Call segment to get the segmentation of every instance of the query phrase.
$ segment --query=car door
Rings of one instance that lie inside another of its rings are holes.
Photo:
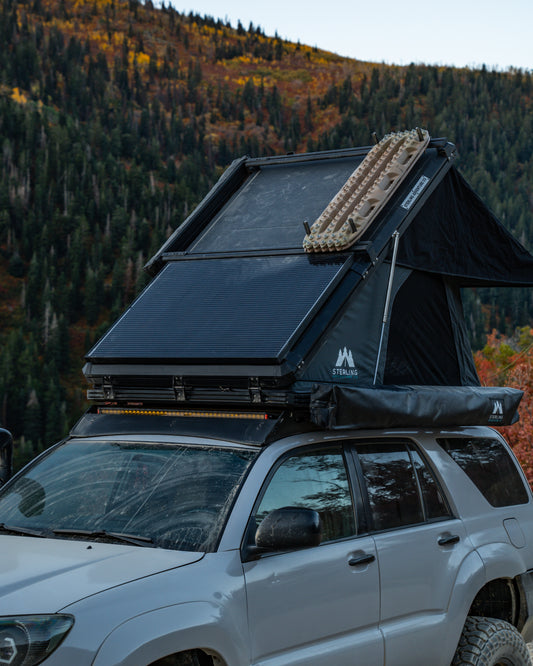
[[[320,514],[322,528],[322,540],[319,546],[286,552],[270,553],[244,563],[251,645],[251,662],[255,665],[348,666],[383,666],[383,639],[378,628],[379,610],[379,575],[373,538],[368,535],[359,537],[346,457],[342,445],[330,444],[322,448],[299,450],[283,457],[274,467],[257,501],[252,518],[251,535],[267,514],[276,509],[290,506],[312,508]]]
[[[381,583],[380,627],[384,635],[387,665],[419,664],[437,666],[439,662],[439,644],[445,634],[446,612],[461,563],[472,549],[462,521],[454,517],[429,466],[414,444],[408,441],[390,441],[358,442],[355,447],[366,490],[366,501],[377,550]]]

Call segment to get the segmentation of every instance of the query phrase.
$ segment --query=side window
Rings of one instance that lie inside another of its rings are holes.
[[[470,478],[491,505],[499,507],[528,503],[529,496],[516,466],[501,441],[494,438],[459,438],[437,439],[440,445]]]
[[[374,530],[385,530],[449,517],[450,513],[444,498],[431,472],[416,449],[405,442],[375,442],[355,445],[366,486]]]
[[[355,535],[355,517],[346,467],[341,448],[329,448],[325,450],[308,452],[292,456],[284,460],[274,473],[262,498],[256,514],[256,527],[258,527],[265,516],[273,510],[285,507],[303,507],[316,510],[320,515],[322,527],[322,542],[331,541]]]

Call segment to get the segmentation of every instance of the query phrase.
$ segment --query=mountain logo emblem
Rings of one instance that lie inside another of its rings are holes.
[[[355,368],[352,351],[344,347],[344,349],[339,349],[338,358],[337,357],[336,367],[338,368],[342,367]]]
[[[497,416],[502,416],[503,418],[503,405],[502,401],[496,400],[494,400],[493,406],[493,410],[492,415]]]
[[[330,373],[335,377],[349,377],[353,378],[358,376],[358,371],[355,365],[352,351],[346,347],[339,349],[336,364]]]
[[[502,423],[504,419],[504,404],[502,400],[492,400],[492,412],[488,419],[489,423]]]

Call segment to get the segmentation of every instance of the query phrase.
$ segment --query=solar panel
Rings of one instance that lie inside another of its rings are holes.
[[[290,342],[344,273],[345,255],[321,261],[302,255],[201,259],[169,262],[148,287],[90,352],[87,357],[90,361],[146,361],[205,360],[270,362],[279,359]]]
[[[200,253],[301,248],[305,232],[303,224],[304,220],[312,224],[343,185],[363,158],[351,157],[293,164],[270,166],[263,166],[254,173],[222,209],[188,252]]]

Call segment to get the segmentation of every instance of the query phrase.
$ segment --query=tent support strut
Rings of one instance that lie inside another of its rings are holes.
[[[400,233],[396,230],[392,235],[393,245],[393,253],[391,263],[384,310],[382,324],[379,346],[377,356],[373,381],[373,385],[376,385],[378,374],[383,342],[385,331],[389,316],[389,310],[396,263]]]

